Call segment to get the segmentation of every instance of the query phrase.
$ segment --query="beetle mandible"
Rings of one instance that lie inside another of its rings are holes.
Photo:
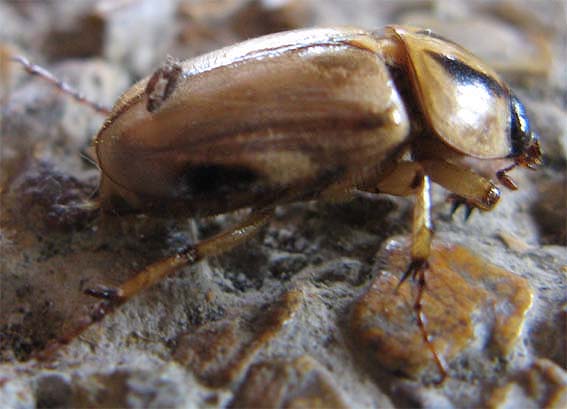
[[[382,33],[351,28],[335,29],[315,28],[280,33],[257,38],[182,62],[169,59],[161,68],[126,91],[116,103],[94,141],[101,177],[96,205],[108,212],[173,212],[194,216],[215,215],[243,208],[253,209],[241,223],[147,267],[117,288],[99,287],[86,290],[87,294],[103,299],[80,328],[57,341],[62,345],[136,294],[178,269],[234,247],[257,233],[271,219],[275,206],[296,201],[346,199],[356,191],[416,196],[412,231],[411,262],[400,283],[410,277],[417,278],[418,291],[414,307],[422,334],[443,376],[446,370],[428,338],[422,317],[421,302],[433,231],[430,214],[430,180],[453,192],[455,204],[490,211],[501,197],[498,187],[483,174],[483,163],[507,158],[511,164],[493,175],[507,188],[517,188],[506,172],[519,165],[533,170],[542,164],[538,136],[531,130],[524,106],[497,74],[463,48],[426,30],[404,26],[387,26]]]

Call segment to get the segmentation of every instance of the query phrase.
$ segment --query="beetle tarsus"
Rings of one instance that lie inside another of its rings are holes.
[[[419,260],[412,260],[412,261],[400,279],[396,287],[395,292],[397,293],[402,284],[410,277],[415,280],[418,271],[428,269],[428,264],[427,260],[417,259]]]
[[[438,354],[438,353],[425,326],[425,318],[423,310],[422,297],[426,287],[425,271],[429,268],[427,260],[413,260],[404,276],[412,276],[412,279],[417,280],[417,293],[413,307],[416,315],[417,323],[421,333],[424,342],[430,351],[441,375],[441,379],[437,383],[439,384],[443,383],[448,376],[447,365],[442,356]]]
[[[97,304],[92,311],[90,315],[90,321],[85,327],[85,329],[93,323],[101,321],[105,316],[113,312],[116,307],[123,303],[124,300],[118,298],[116,299],[103,301]]]
[[[458,209],[462,206],[465,208],[464,213],[464,220],[465,222],[469,220],[472,214],[473,210],[477,207],[469,200],[463,197],[457,195],[451,194],[447,199],[452,202],[450,213],[451,219]]]
[[[57,352],[79,336],[93,324],[102,320],[126,300],[118,298],[115,299],[102,301],[96,304],[88,315],[80,320],[71,331],[69,331],[56,339],[51,341],[41,350],[33,355],[32,358],[42,362],[49,361],[55,358]]]
[[[448,376],[447,365],[442,356],[438,354],[431,337],[425,326],[425,316],[423,309],[422,297],[426,287],[425,271],[429,269],[429,264],[427,260],[421,259],[414,259],[410,264],[400,279],[396,287],[395,292],[397,293],[402,284],[409,278],[411,277],[412,281],[416,281],[417,291],[413,306],[416,317],[417,324],[424,342],[430,351],[441,375],[441,379],[435,383],[442,384]]]
[[[84,290],[84,294],[97,298],[107,300],[118,300],[122,298],[122,294],[119,288],[109,287],[99,285],[99,286],[93,288],[89,288]]]

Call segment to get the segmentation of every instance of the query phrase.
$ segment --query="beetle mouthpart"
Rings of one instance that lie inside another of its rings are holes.
[[[511,190],[518,190],[518,185],[507,173],[516,167],[523,164],[522,157],[518,157],[513,164],[496,172],[496,176],[500,183],[506,187]]]
[[[501,170],[496,173],[496,175],[500,183],[506,187],[511,190],[517,190],[518,186],[516,182],[508,175],[505,173],[517,165],[515,163],[514,165],[508,168]]]
[[[540,147],[539,140],[538,136],[534,133],[532,133],[532,137],[533,143],[528,146],[524,154],[520,156],[519,160],[519,164],[532,170],[536,170],[540,166],[543,164],[542,156],[542,152]]]

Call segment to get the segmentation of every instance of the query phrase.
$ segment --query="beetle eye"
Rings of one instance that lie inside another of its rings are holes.
[[[535,169],[542,164],[542,153],[540,147],[538,136],[531,130],[525,109],[522,103],[512,94],[510,98],[511,104],[511,135],[512,151],[509,156],[515,159],[515,166],[518,165],[526,167],[530,169]]]
[[[526,150],[533,142],[534,137],[531,131],[530,125],[524,105],[520,102],[516,96],[512,94],[510,98],[511,108],[511,132],[512,152],[510,156],[515,157],[520,155],[526,151]]]

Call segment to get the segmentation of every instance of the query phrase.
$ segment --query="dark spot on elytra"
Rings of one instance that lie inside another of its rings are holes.
[[[470,85],[490,90],[490,92],[498,97],[507,96],[507,91],[493,78],[472,68],[458,59],[450,57],[446,55],[437,53],[432,51],[426,51],[433,59],[439,63],[452,78],[460,84],[465,85]]]
[[[259,179],[259,175],[252,169],[242,166],[225,165],[215,164],[210,164],[206,165],[190,165],[181,173],[179,182],[181,195],[191,197],[206,195],[225,194],[247,190],[252,188],[253,184]]]

